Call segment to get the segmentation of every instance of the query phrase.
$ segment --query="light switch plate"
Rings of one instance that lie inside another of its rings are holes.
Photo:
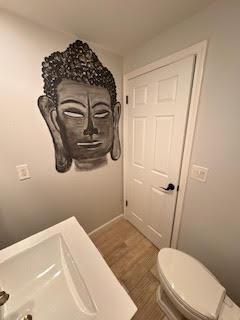
[[[197,165],[193,165],[192,167],[191,174],[191,178],[192,178],[199,181],[204,182],[206,182],[207,178],[208,170],[208,168],[202,167]]]
[[[22,164],[24,165],[17,165],[16,167],[18,175],[18,177],[20,181],[24,180],[29,179],[31,178],[28,166],[27,164]]]

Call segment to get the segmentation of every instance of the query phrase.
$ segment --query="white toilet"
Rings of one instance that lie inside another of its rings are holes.
[[[159,251],[157,264],[160,280],[160,286],[157,291],[157,299],[160,306],[170,320],[182,320],[184,317],[190,320],[240,320],[240,309],[226,294],[226,290],[218,281],[212,273],[201,263],[192,257],[178,250],[169,248],[165,248]]]

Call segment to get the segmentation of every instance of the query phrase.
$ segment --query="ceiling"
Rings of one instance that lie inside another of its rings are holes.
[[[74,35],[81,39],[95,42],[108,49],[122,55],[135,48],[145,41],[151,39],[165,29],[166,29],[199,11],[215,0],[66,0],[0,0],[0,7],[5,9],[39,24]]]

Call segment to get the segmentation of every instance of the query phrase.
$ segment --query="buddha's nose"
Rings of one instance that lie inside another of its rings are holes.
[[[98,129],[94,127],[94,126],[91,115],[89,115],[88,118],[88,123],[87,127],[84,131],[83,134],[86,135],[92,136],[94,134],[98,134]]]

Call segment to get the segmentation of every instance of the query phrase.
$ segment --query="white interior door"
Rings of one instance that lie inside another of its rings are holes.
[[[194,55],[182,60],[131,79],[127,82],[128,100],[128,142],[126,176],[126,195],[128,203],[126,210],[126,217],[131,222],[141,231],[159,248],[170,246],[177,195],[185,135],[195,60]]]

